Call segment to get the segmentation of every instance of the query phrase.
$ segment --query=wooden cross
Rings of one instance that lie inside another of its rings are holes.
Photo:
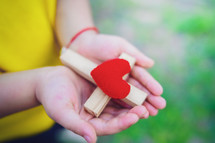
[[[77,53],[69,49],[63,48],[62,51],[60,58],[63,64],[67,66],[86,79],[90,81],[95,84],[96,84],[90,74],[93,69],[97,67],[97,66],[98,65],[91,61]],[[97,87],[92,94],[88,99],[84,105],[85,110],[86,110],[91,114],[97,117],[99,116],[109,101],[110,101],[111,97],[110,97],[104,93],[103,92],[99,87]],[[138,105],[142,105],[142,104],[145,100],[147,96],[147,94],[146,93],[130,84],[130,92],[125,98],[120,100],[125,102],[129,105],[133,107]],[[122,53],[119,58],[123,59],[128,61],[131,67],[131,69],[134,65],[136,60],[132,57],[125,53]],[[123,77],[124,81],[128,76],[128,74],[127,74]]]

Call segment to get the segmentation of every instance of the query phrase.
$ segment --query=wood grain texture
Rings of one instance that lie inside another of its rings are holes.
[[[64,51],[60,57],[61,60],[63,64],[67,66],[77,73],[85,78],[95,84],[95,82],[92,78],[90,74],[90,73],[97,65],[91,61],[77,53],[73,51],[68,49],[69,50]],[[103,91],[98,87],[97,87],[89,98],[84,105],[85,109],[90,113],[95,116],[98,117],[101,113],[110,100],[111,98],[103,93]],[[121,100],[125,102],[128,104],[133,107],[138,105],[142,105],[142,104],[145,100],[147,96],[147,94],[146,93],[130,84],[131,89],[129,95],[125,98]],[[133,67],[135,63],[135,59],[127,54],[126,53],[122,53],[119,58],[127,60],[132,68]],[[129,74],[126,74],[122,79],[126,80]]]

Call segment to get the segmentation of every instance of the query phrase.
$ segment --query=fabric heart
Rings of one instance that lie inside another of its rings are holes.
[[[112,98],[119,99],[125,98],[129,93],[130,91],[130,86],[126,81],[122,79],[123,76],[131,71],[131,68],[128,62],[129,61],[127,61],[123,59],[112,59],[114,60],[109,60],[96,67],[95,69],[91,71],[91,75],[98,86],[103,92]]]

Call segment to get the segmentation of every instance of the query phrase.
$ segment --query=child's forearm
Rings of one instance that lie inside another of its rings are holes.
[[[35,88],[38,77],[38,70],[33,70],[29,71],[26,71],[13,73],[9,73],[0,75],[0,117],[6,116],[6,115],[20,111],[39,105],[39,103],[36,98],[35,93]]]
[[[59,0],[57,4],[56,21],[56,28],[57,36],[59,40],[61,45],[66,45],[75,34],[82,29],[88,27],[94,26],[92,18],[91,11],[89,4],[89,0]]]

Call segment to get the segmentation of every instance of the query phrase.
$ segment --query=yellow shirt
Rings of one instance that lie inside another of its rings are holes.
[[[59,64],[60,63],[58,59],[59,51],[56,42],[54,32],[54,26],[56,6],[56,0],[0,0],[0,69],[3,69],[8,72],[14,72],[18,71],[31,69],[46,66]],[[0,119],[0,142],[5,140],[32,135],[46,130],[52,126],[54,122],[47,116],[42,106],[40,106],[35,108],[14,114]]]

